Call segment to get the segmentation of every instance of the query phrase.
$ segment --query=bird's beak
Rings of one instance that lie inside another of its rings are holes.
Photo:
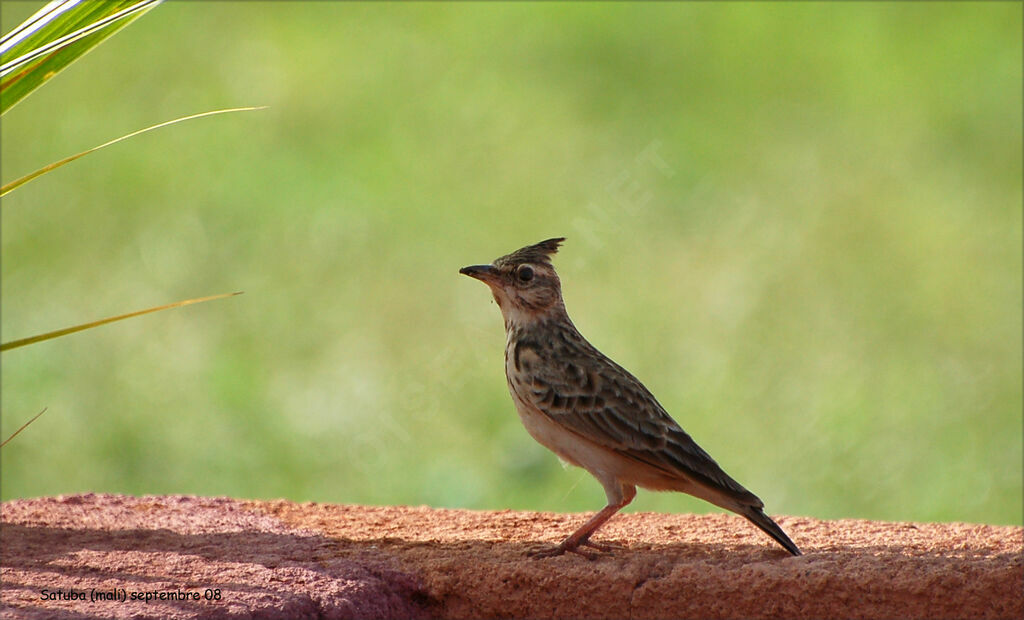
[[[459,273],[466,275],[484,282],[489,283],[496,281],[498,278],[498,270],[491,265],[475,265],[465,267],[459,270]]]

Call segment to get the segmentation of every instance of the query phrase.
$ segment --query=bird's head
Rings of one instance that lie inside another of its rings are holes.
[[[488,284],[505,320],[506,325],[530,322],[552,315],[566,312],[561,294],[560,281],[551,262],[551,256],[556,253],[564,238],[553,238],[520,249],[494,260],[491,265],[475,265],[462,268],[459,272]]]

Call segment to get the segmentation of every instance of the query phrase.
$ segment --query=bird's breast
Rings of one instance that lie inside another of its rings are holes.
[[[556,453],[559,457],[573,465],[582,466],[574,454],[571,443],[573,439],[572,434],[538,409],[530,395],[530,391],[534,385],[533,375],[543,366],[543,345],[528,338],[518,338],[516,334],[510,333],[505,352],[505,368],[508,388],[517,412],[525,428],[534,440]]]

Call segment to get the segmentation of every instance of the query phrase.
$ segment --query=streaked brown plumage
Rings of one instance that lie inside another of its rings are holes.
[[[569,319],[562,299],[560,282],[550,259],[564,239],[555,237],[496,259],[493,264],[465,267],[459,272],[487,283],[504,316],[507,339],[505,354],[506,378],[516,408],[529,434],[564,460],[587,470],[603,485],[609,504],[554,549],[536,555],[557,555],[584,545],[602,548],[589,540],[594,531],[634,498],[637,487],[685,492],[744,516],[794,555],[801,555],[797,547],[771,518],[764,514],[762,501],[725,473],[711,457],[674,421],[641,382],[586,341]]]

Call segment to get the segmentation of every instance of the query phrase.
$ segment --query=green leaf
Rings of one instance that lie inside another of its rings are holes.
[[[79,153],[55,162],[0,187],[0,196],[5,195],[14,189],[40,176],[86,155],[116,143],[152,130],[160,128],[184,121],[224,113],[267,109],[263,107],[244,107],[211,111],[187,116],[157,124],[125,135]]]
[[[0,39],[0,115],[4,114],[16,104],[67,66],[145,12],[159,4],[162,0],[56,0],[49,3],[30,18]]]
[[[107,318],[34,336],[0,345],[0,352],[55,338],[109,323],[163,310],[242,294],[242,292],[234,292],[186,300]]]

